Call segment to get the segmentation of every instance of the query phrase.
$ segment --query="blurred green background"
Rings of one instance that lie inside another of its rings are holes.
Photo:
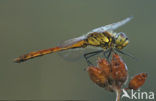
[[[132,54],[139,59],[138,61],[130,59],[129,57],[123,56],[125,62],[126,62],[129,69],[129,73],[130,77],[137,73],[144,72],[148,72],[148,78],[145,84],[140,91],[151,91],[155,92],[155,88],[156,82],[155,78],[156,74],[155,60],[156,54],[156,32],[155,28],[156,24],[156,12],[155,14],[156,6],[156,0],[128,0],[83,0],[0,0],[0,52],[0,99],[23,99],[58,100],[81,100],[104,101],[114,101],[115,97],[115,94],[104,90],[96,85],[90,80],[87,72],[83,70],[87,65],[83,58],[77,62],[72,62],[66,61],[56,54],[52,54],[44,56],[45,57],[38,58],[19,64],[14,63],[13,59],[20,55],[31,51],[53,47],[63,40],[73,38],[84,34],[94,28],[119,21],[129,16],[134,16],[134,19],[129,23],[115,31],[121,31],[127,33],[128,38],[129,36],[130,43],[124,51],[126,51]]]

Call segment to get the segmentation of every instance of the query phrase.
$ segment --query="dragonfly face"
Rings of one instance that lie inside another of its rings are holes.
[[[129,42],[128,38],[125,33],[121,32],[119,33],[117,33],[115,37],[115,49],[116,47],[119,51],[120,50],[127,46]]]

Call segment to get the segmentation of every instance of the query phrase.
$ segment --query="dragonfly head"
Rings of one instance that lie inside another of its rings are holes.
[[[115,45],[116,43],[115,48],[116,48],[120,50],[124,48],[124,47],[128,45],[129,41],[128,38],[125,33],[121,32],[120,32],[116,34],[115,39]]]

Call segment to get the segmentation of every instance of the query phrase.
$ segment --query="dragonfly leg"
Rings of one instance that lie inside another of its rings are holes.
[[[93,65],[88,59],[91,57],[96,55],[102,52],[103,52],[103,50],[99,50],[97,51],[96,51],[84,54],[84,57],[87,62],[87,64],[90,65],[88,66]]]
[[[105,58],[109,57],[107,55],[107,54],[110,50],[110,49],[107,50],[103,52]]]
[[[114,50],[117,51],[117,52],[130,57],[133,59],[137,60],[134,56],[128,53],[123,52],[123,51],[116,49]]]
[[[109,57],[110,57],[112,52],[112,48],[111,48],[108,54],[107,59],[109,59]]]
[[[113,50],[111,47],[110,49],[109,49],[105,51],[104,52],[104,56],[107,60],[108,62],[109,60],[109,59]]]

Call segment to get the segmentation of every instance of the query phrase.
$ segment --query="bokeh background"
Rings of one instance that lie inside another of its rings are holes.
[[[156,0],[94,0],[0,0],[0,61],[0,99],[21,99],[26,100],[30,99],[35,100],[76,100],[109,101],[114,101],[116,94],[108,92],[94,84],[90,80],[87,72],[83,70],[87,66],[86,62],[82,59],[76,62],[70,62],[63,59],[57,54],[53,54],[47,55],[43,57],[34,59],[21,64],[17,64],[13,62],[14,58],[25,53],[36,50],[53,47],[63,40],[73,38],[84,34],[94,28],[104,25],[119,21],[129,16],[134,16],[134,18],[131,22],[120,28],[116,30],[117,32],[121,31],[127,33],[128,38],[129,36],[130,43],[124,51],[126,51],[132,54],[139,59],[138,61],[130,59],[129,57],[123,56],[124,60],[129,68],[129,75],[132,76],[137,73],[144,72],[148,72],[148,79],[145,84],[141,89],[141,91],[151,91],[155,92],[155,88],[156,82],[155,78],[156,76],[156,61],[155,63],[156,57],[156,32],[155,28],[156,24],[156,12],[155,14],[156,6]]]

